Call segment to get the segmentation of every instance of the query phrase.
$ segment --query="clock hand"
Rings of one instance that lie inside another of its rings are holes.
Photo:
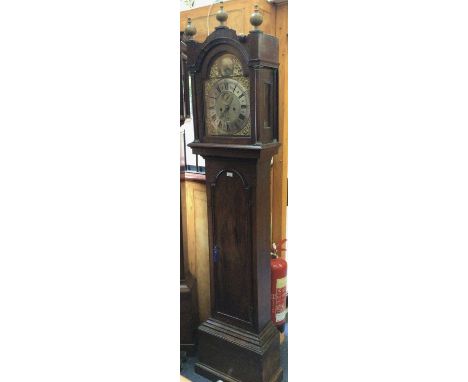
[[[234,97],[233,96],[231,93],[224,93],[222,97],[223,102],[224,100],[225,105],[230,105],[232,102]]]
[[[229,105],[225,105],[225,109],[224,110],[221,114],[221,117],[224,117],[229,110],[230,106]]]

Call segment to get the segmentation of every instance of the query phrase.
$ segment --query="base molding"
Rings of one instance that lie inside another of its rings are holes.
[[[195,372],[198,374],[203,376],[208,379],[216,381],[221,380],[224,382],[240,382],[240,380],[238,379],[233,378],[230,376],[226,374],[216,370],[208,366],[201,363],[197,363],[195,366]]]
[[[200,375],[212,381],[216,381],[220,380],[224,382],[245,382],[238,379],[236,379],[228,375],[218,371],[206,365],[199,363],[195,364],[195,372]],[[281,382],[283,375],[283,371],[280,367],[277,372],[269,382]]]
[[[280,366],[279,351],[279,331],[270,323],[259,333],[254,333],[222,322],[222,321],[211,318],[199,326],[198,333],[199,337],[198,350],[198,357],[199,361],[195,366],[195,372],[213,381],[234,382],[278,382],[282,381],[283,371]]]

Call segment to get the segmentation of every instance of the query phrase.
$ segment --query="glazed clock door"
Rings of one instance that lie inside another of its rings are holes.
[[[215,315],[226,320],[249,327],[253,325],[252,276],[252,258],[250,189],[240,173],[234,170],[223,170],[218,173],[215,181],[211,186],[213,233],[213,255],[214,289],[215,293],[214,310]]]

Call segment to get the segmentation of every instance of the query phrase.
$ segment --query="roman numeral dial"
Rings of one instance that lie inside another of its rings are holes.
[[[245,77],[238,76],[234,77],[215,78],[205,81],[205,118],[206,130],[209,135],[219,136],[220,135],[230,135],[234,136],[239,135],[243,136],[250,135],[250,117],[249,86],[248,79]]]

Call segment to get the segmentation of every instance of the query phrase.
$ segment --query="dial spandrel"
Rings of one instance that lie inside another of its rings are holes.
[[[211,67],[209,79],[205,81],[204,87],[205,105],[205,122],[208,135],[217,136],[223,135],[242,136],[249,136],[251,132],[249,94],[249,81],[248,77],[243,76],[241,65],[238,58],[231,54],[224,54],[217,58]]]

